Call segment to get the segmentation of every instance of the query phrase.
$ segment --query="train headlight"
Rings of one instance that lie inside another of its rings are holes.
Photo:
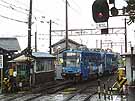
[[[75,74],[75,76],[80,76],[80,73],[76,73],[78,74]]]
[[[66,74],[64,73],[61,75],[66,76]]]
[[[79,75],[81,73],[80,69],[78,69],[77,72]]]

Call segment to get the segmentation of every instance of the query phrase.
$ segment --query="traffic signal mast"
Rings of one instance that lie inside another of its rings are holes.
[[[117,9],[115,6],[115,1],[116,0],[109,0],[109,2],[108,4],[107,0],[95,0],[92,6],[92,8],[93,20],[97,23],[104,22],[108,22],[109,17],[118,16],[129,16],[129,22],[126,22],[129,24],[130,26],[130,24],[135,22],[135,0],[126,0],[127,4],[127,7],[123,7],[122,9]],[[111,15],[109,15],[109,4],[113,4],[114,4],[114,6],[110,9]],[[119,10],[122,10],[123,14],[121,15],[119,14]]]

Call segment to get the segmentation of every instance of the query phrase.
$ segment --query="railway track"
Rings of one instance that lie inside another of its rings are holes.
[[[97,94],[97,90],[98,92],[97,88],[98,84],[98,80],[94,81],[86,85],[85,86],[84,88],[80,89],[74,93],[63,100],[64,101],[78,101],[79,98],[79,101],[90,101],[90,99],[93,95]],[[100,82],[101,80],[100,84],[101,82],[101,91],[103,91],[103,87],[105,83],[107,85],[105,86],[111,87],[109,86],[113,85],[115,78],[114,80],[115,76],[111,76],[108,78],[105,77],[101,78]]]
[[[36,90],[39,91],[35,93],[35,91],[30,93],[15,94],[11,95],[1,95],[0,98],[1,101],[90,101],[91,96],[92,96],[97,93],[97,87],[98,85],[97,80],[92,80],[94,81],[87,82],[76,84],[73,83],[73,81],[68,81],[59,83],[59,84],[48,86],[44,88],[41,89],[43,90]],[[106,86],[109,86],[113,84],[115,79],[115,76],[111,76],[109,77],[108,76],[100,78],[101,82],[101,88],[103,88],[103,84],[106,84]],[[65,87],[66,89],[71,88],[71,87],[77,89],[72,91],[66,92],[65,91]]]
[[[65,88],[70,86],[71,84],[72,86],[73,81],[65,81],[60,83],[52,85],[47,85],[46,87],[42,87],[42,90],[41,88],[34,90],[31,91],[33,92],[24,92],[20,94],[15,94],[1,95],[0,97],[0,101],[30,101],[37,98],[45,95],[46,94],[50,93],[54,93]]]

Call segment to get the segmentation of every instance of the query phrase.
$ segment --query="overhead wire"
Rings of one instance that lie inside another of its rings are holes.
[[[65,26],[62,24],[56,23],[57,21],[64,22],[60,20],[62,19],[57,18],[53,18],[52,20],[54,24],[62,26]],[[33,11],[34,10],[39,13],[41,14],[45,13],[44,12],[38,9],[33,7]],[[27,7],[27,5],[26,4],[21,2],[22,1],[16,0],[15,0],[16,2]],[[43,19],[45,20],[41,21],[41,23],[49,23],[47,22],[52,18],[50,18],[51,16],[50,17],[48,13],[47,15],[49,16],[50,19],[47,21],[48,20]],[[35,20],[35,16],[37,18],[35,14],[34,15],[34,11],[32,16],[33,16]]]
[[[26,9],[15,5],[14,4],[7,2],[5,0],[0,0],[2,2],[4,3],[7,4],[7,5],[4,5],[4,4],[0,4],[0,6],[5,7],[5,8],[8,8],[12,10],[17,11],[17,12],[24,13],[25,15],[26,13],[19,11],[18,8],[22,10],[29,11],[29,10]],[[20,20],[16,19],[0,14],[0,17],[5,18],[5,19],[12,20],[12,21],[22,22],[22,23],[29,23],[25,21]],[[56,23],[56,21],[53,20],[53,23],[55,23],[56,25],[59,25],[58,23]],[[44,23],[48,23],[48,21],[45,20],[43,20]],[[40,12],[41,13],[41,11],[40,10],[36,9],[36,11]],[[17,2],[22,4],[20,1],[16,0]],[[24,3],[23,5],[27,6]],[[57,20],[58,18],[55,19]],[[33,15],[34,17],[36,17]],[[7,5],[9,5],[7,6]],[[60,21],[60,19],[59,20]],[[35,8],[34,9],[35,9]],[[27,14],[28,15],[28,14]]]
[[[2,2],[11,6],[13,6],[22,10],[29,11],[29,10],[15,5],[7,2],[3,0],[0,0]]]
[[[32,8],[35,10],[36,10],[36,12],[43,14],[43,11],[40,10],[36,8]],[[42,23],[50,23],[44,19],[44,20],[39,21]],[[23,5],[27,6],[27,5],[17,0],[16,0],[18,3]],[[33,16],[35,20],[37,20],[37,17],[36,17],[34,13],[33,13],[32,17]],[[55,23],[56,25],[60,25],[57,23],[56,22],[56,21],[52,22]],[[57,18],[56,17],[56,19],[57,19]],[[35,19],[35,18],[36,18],[36,19]]]
[[[3,0],[0,0],[1,1],[0,5],[2,7],[4,7],[11,10],[24,14],[28,15],[28,14],[17,9],[19,8],[20,9],[21,8],[22,10],[22,8],[18,6],[18,7],[14,5],[14,4],[9,3]],[[13,18],[0,14],[0,17],[10,20],[18,22],[27,23],[28,23],[28,22],[20,20]],[[3,2],[5,4],[1,4]],[[24,9],[23,10],[24,12]],[[25,10],[26,12],[26,9]]]
[[[2,4],[0,4],[0,6],[10,9],[14,11],[28,15],[28,14],[18,10],[15,8],[11,6],[7,6]]]
[[[0,17],[4,17],[3,18],[15,21],[24,23],[28,23],[29,22],[19,20],[12,18],[5,16],[4,16],[0,14]]]
[[[69,3],[69,0],[67,0],[67,1],[69,8],[70,8],[75,12],[78,14],[80,14],[80,12],[76,9],[71,6],[71,3]],[[63,0],[61,1],[65,3],[65,0]],[[77,5],[75,2],[73,3],[76,5]],[[79,8],[80,8],[80,7],[79,6]]]
[[[77,8],[81,9],[79,5],[74,1],[76,0],[71,0],[77,7]]]

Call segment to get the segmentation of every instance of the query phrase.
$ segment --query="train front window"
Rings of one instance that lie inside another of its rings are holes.
[[[64,62],[63,66],[66,67],[79,67],[80,65],[80,53],[68,53],[66,54],[65,54],[64,58]]]
[[[65,63],[66,61],[66,67],[79,67],[80,62],[79,64],[78,59],[66,59]]]

